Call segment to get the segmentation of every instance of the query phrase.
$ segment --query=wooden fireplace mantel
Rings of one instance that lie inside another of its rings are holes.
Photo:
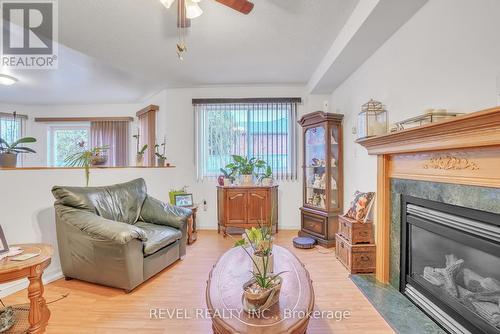
[[[500,106],[482,111],[472,113],[449,120],[422,126],[390,134],[358,140],[357,143],[365,147],[370,155],[378,155],[377,171],[377,204],[376,227],[377,259],[376,278],[386,284],[389,280],[390,220],[390,179],[395,178],[491,187],[500,187]]]

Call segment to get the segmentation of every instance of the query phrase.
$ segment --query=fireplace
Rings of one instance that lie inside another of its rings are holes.
[[[500,333],[500,215],[492,213],[438,202],[405,195],[401,195],[401,235],[400,290],[404,294],[445,329],[452,333]]]

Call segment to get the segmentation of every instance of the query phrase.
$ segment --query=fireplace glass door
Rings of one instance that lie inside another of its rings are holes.
[[[406,205],[404,232],[406,236],[404,253],[405,257],[402,261],[402,284],[403,292],[416,291],[419,301],[428,300],[431,307],[424,308],[430,314],[437,307],[440,311],[430,315],[443,319],[443,315],[451,317],[447,321],[452,323],[456,321],[459,327],[463,327],[471,333],[500,333],[500,245],[500,226],[452,214],[449,206],[432,201],[432,208],[423,206],[426,201],[416,199],[419,205],[411,203],[411,201],[403,201]],[[454,212],[463,213],[470,209],[461,208]],[[439,209],[439,205],[444,205],[444,211]],[[474,211],[474,217],[481,217]]]

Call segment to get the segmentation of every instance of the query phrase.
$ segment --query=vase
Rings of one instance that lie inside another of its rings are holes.
[[[166,162],[166,159],[164,158],[157,157],[157,166],[160,167],[164,167]]]
[[[254,313],[260,313],[271,308],[275,304],[279,301],[280,293],[283,279],[279,275],[275,279],[275,284],[271,288],[262,290],[257,290],[253,288],[256,284],[256,281],[253,279],[244,284],[243,287],[244,293],[243,291],[242,302],[244,311],[251,314]]]
[[[252,255],[253,263],[253,272],[256,273],[263,273],[264,271],[264,260],[266,258],[255,253]],[[267,268],[267,273],[273,273],[274,271],[274,260],[272,252],[268,257]]]
[[[17,164],[17,154],[15,153],[9,153],[3,152],[5,153],[0,153],[0,167],[7,168],[16,168]]]
[[[220,186],[224,186],[224,177],[225,176],[222,175],[218,176],[217,180],[217,184]]]
[[[268,187],[273,185],[273,179],[271,178],[263,178],[261,181],[262,186],[266,186]]]
[[[141,167],[143,166],[144,162],[144,155],[142,154],[137,154],[136,157],[136,166]]]
[[[231,186],[232,182],[230,178],[224,178],[223,181],[223,186]]]
[[[253,175],[251,174],[249,175],[241,175],[241,185],[244,186],[252,186],[253,184]]]

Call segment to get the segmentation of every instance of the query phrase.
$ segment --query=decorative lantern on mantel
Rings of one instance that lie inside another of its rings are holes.
[[[386,134],[387,132],[387,112],[384,107],[382,103],[371,99],[370,101],[362,106],[362,112],[359,113],[358,118],[358,130],[357,128],[358,139],[363,138]]]

